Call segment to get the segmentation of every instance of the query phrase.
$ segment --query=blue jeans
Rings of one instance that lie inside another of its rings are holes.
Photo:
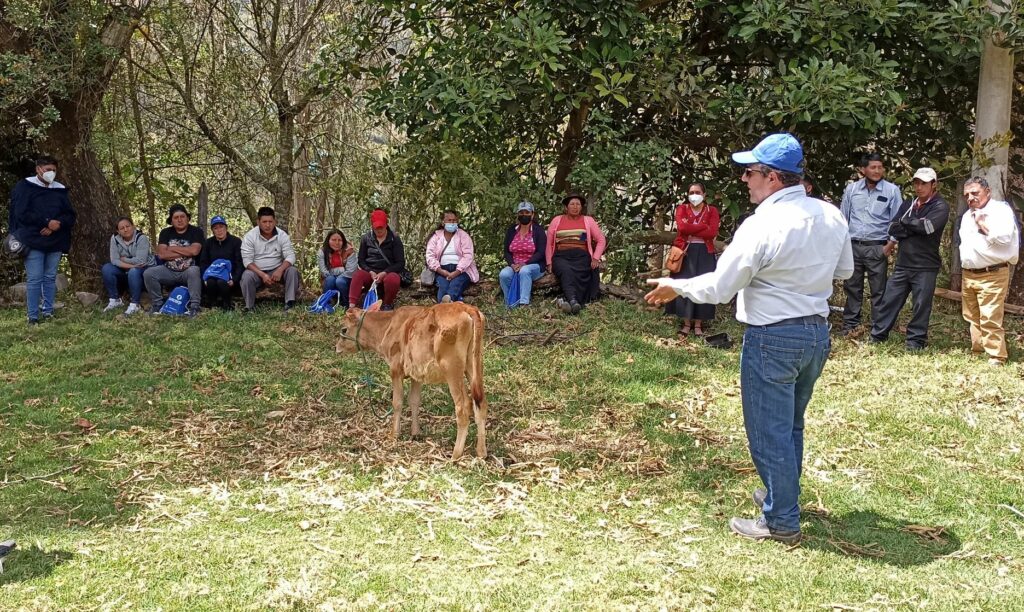
[[[446,295],[450,296],[453,302],[462,301],[463,292],[470,282],[468,274],[462,273],[454,279],[450,280],[439,274],[434,278],[438,288],[437,297],[438,303]],[[457,269],[455,264],[441,266],[441,269],[449,272],[453,272]]]
[[[539,264],[527,264],[522,267],[519,272],[519,305],[529,305],[531,296],[532,283],[543,275],[543,271]],[[507,296],[511,285],[512,279],[515,273],[511,266],[506,266],[499,274],[499,280],[503,295]]]
[[[42,316],[53,316],[53,306],[55,301],[57,268],[63,254],[59,251],[55,252],[45,252],[33,249],[29,249],[24,261],[26,273],[26,297],[28,320],[37,321],[40,315],[40,300],[42,300]]]
[[[144,286],[143,274],[145,268],[137,268],[125,269],[108,262],[103,265],[102,272],[103,283],[110,299],[119,299],[124,286],[127,285],[131,303],[139,304]]]
[[[338,290],[341,297],[341,302],[342,307],[347,307],[349,298],[349,290],[352,278],[344,276],[328,276],[324,278],[322,286],[324,292],[331,290]]]
[[[749,326],[745,332],[741,354],[741,392],[745,427],[752,459],[768,493],[762,509],[768,526],[775,530],[798,531],[800,527],[799,499],[803,452],[804,413],[831,348],[828,325],[824,321],[766,326]]]

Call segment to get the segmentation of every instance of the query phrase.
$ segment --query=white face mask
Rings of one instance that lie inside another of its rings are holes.
[[[700,205],[704,200],[704,196],[699,194],[691,194],[687,196],[691,205],[696,206]]]
[[[55,179],[56,175],[56,171],[47,171],[42,174],[42,180],[48,184],[52,183]]]

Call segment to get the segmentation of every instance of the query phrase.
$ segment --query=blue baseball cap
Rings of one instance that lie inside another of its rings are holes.
[[[211,228],[216,225],[219,224],[227,225],[226,221],[223,216],[218,215],[211,218],[210,223]]]
[[[524,211],[534,212],[534,208],[533,204],[528,201],[524,200],[517,205],[516,212]]]
[[[799,174],[803,174],[803,154],[802,147],[798,140],[789,133],[779,133],[767,136],[751,150],[732,153],[732,159],[736,164],[745,165],[760,163],[778,170]]]

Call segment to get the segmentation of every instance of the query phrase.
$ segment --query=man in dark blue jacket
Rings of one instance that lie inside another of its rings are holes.
[[[57,161],[50,157],[42,157],[36,160],[36,174],[19,181],[12,192],[9,220],[10,230],[28,248],[25,261],[27,291],[26,295],[28,323],[33,325],[52,317],[55,299],[57,269],[62,255],[70,251],[71,231],[76,220],[76,214],[71,205],[66,187],[55,180],[57,172]]]
[[[927,344],[928,329],[936,281],[941,265],[940,249],[943,231],[949,217],[950,207],[938,193],[936,172],[932,168],[922,167],[914,174],[913,183],[916,199],[903,203],[889,229],[889,234],[898,244],[898,252],[893,274],[888,280],[879,308],[872,316],[871,340],[876,343],[886,341],[908,296],[912,296],[913,308],[911,318],[907,326],[906,348],[911,351],[924,349]]]

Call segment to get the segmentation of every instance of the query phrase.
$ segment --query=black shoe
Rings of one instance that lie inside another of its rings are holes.
[[[921,344],[907,343],[905,347],[908,352],[920,352],[925,350],[926,346]]]
[[[389,312],[394,310],[394,305],[383,305],[380,309],[381,312]]]
[[[186,316],[191,319],[196,317],[201,312],[201,308],[198,306],[190,307],[187,312]]]
[[[787,544],[795,544],[799,542],[801,538],[801,531],[783,531],[770,529],[767,525],[764,517],[761,516],[756,519],[746,519],[734,517],[729,522],[729,526],[731,531],[736,534],[746,538],[759,541],[769,539],[781,542]]]
[[[765,488],[759,488],[761,487],[755,489],[752,493],[752,499],[755,505],[758,509],[762,509],[767,495],[767,492]]]
[[[565,314],[571,314],[572,310],[571,309],[571,305],[567,301],[562,298],[558,298],[556,302],[556,306]]]
[[[582,309],[582,305],[574,300],[570,302],[570,309],[572,314],[578,314]]]
[[[886,342],[887,338],[880,338],[873,335],[869,336],[869,343],[874,344],[881,344],[885,342]]]
[[[37,319],[28,319],[28,325],[31,326],[39,325],[39,319],[35,318]]]
[[[291,310],[295,307],[296,303],[297,302],[293,300],[285,303],[284,309],[285,313]]]

